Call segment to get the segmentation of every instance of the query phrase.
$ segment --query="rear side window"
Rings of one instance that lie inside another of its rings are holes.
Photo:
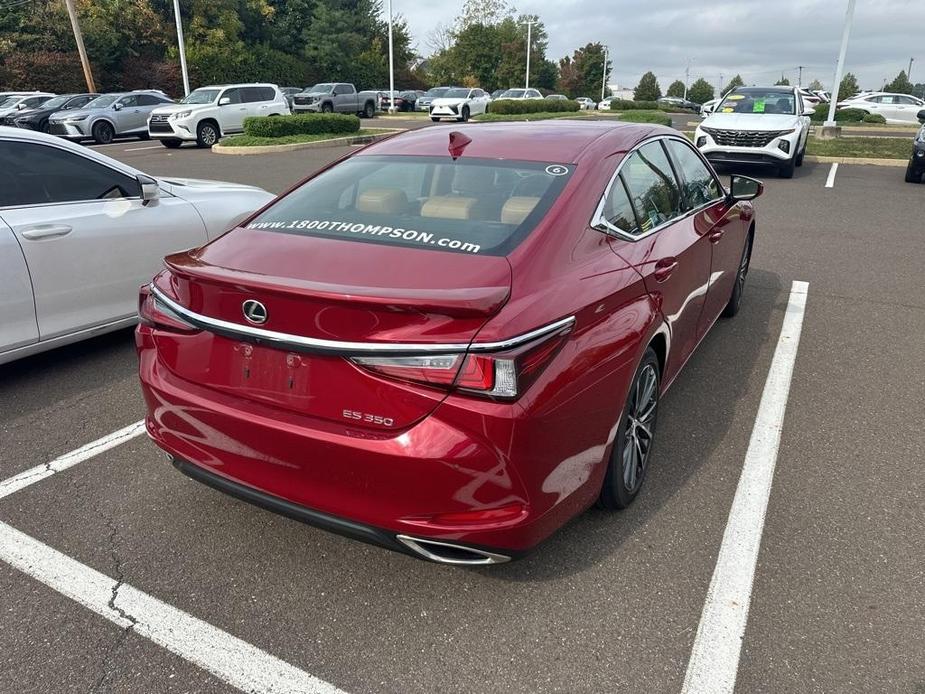
[[[242,103],[242,96],[243,88],[229,88],[224,91],[220,99],[228,98],[230,104],[235,104]]]
[[[575,167],[563,164],[459,158],[455,163],[448,157],[385,156],[358,156],[322,173],[282,199],[249,223],[250,228],[363,242],[475,254],[506,255],[538,224],[564,187]]]
[[[628,234],[635,235],[640,233],[632,206],[622,176],[618,176],[614,181],[604,205],[603,214],[608,223]]]
[[[641,233],[645,233],[677,217],[682,213],[681,196],[679,186],[660,142],[655,141],[642,146],[628,157],[620,170],[639,220]]]
[[[244,97],[243,101],[250,103],[254,102],[271,101],[275,98],[275,90],[270,87],[244,87],[242,89]]]

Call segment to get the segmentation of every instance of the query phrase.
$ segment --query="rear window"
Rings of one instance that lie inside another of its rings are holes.
[[[506,255],[536,226],[552,205],[575,168],[566,164],[460,158],[455,162],[445,157],[379,156],[358,156],[322,173],[276,203],[249,223],[250,228],[354,241],[473,254]]]

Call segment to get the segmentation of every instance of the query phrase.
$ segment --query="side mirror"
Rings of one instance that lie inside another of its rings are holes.
[[[119,111],[123,109],[123,105],[124,104],[116,102],[118,103],[114,103],[112,107],[114,111]]]
[[[759,181],[749,177],[738,175],[732,175],[730,181],[730,187],[728,197],[731,202],[748,201],[753,200],[762,194],[764,189],[763,184]]]
[[[18,103],[15,108],[20,111],[25,109],[26,107],[26,105],[25,104],[21,102],[22,103]]]
[[[159,197],[160,190],[157,180],[142,174],[138,174],[136,179],[139,184],[141,192],[141,198],[144,205],[146,205]]]
[[[231,103],[231,101],[230,97],[223,97],[219,100],[218,105],[221,106],[227,105]]]
[[[918,111],[917,118],[920,123],[921,123],[925,124],[925,109]]]
[[[815,107],[813,106],[808,106],[808,107],[804,109],[802,115],[805,116],[811,116],[815,114]]]

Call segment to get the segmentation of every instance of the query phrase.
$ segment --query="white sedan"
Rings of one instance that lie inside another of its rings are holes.
[[[164,255],[201,245],[217,237],[274,198],[259,188],[235,184],[170,178],[155,179],[95,151],[49,135],[16,128],[0,127],[0,364],[132,324],[136,321],[138,288],[159,270]]]
[[[468,121],[470,116],[484,114],[491,99],[489,94],[478,88],[451,88],[442,97],[434,99],[430,108],[430,116],[432,121],[436,122],[443,118],[451,118],[463,122]]]
[[[859,109],[868,114],[882,115],[888,124],[913,124],[918,122],[917,117],[918,112],[925,107],[925,101],[909,95],[883,92],[875,92],[856,96],[843,101],[839,101],[837,105],[838,109],[848,108]]]

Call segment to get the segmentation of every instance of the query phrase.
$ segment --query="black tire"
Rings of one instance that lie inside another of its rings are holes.
[[[366,118],[371,119],[375,117],[375,106],[373,102],[370,101],[366,103],[363,114]]]
[[[802,167],[804,160],[806,147],[804,146],[799,152],[796,159],[795,164],[796,167]]]
[[[150,135],[148,131],[145,131],[139,134],[139,138],[144,141],[150,140]]]
[[[321,112],[327,114],[329,114],[333,112],[333,105],[329,103],[324,103],[321,108]]]
[[[196,143],[199,148],[210,148],[218,142],[220,135],[217,127],[212,121],[206,121],[199,124],[196,130],[197,138]]]
[[[796,166],[796,156],[793,156],[784,164],[778,167],[779,178],[792,179],[794,175]]]
[[[730,298],[721,315],[727,318],[734,317],[739,311],[749,269],[753,243],[753,237],[750,231],[747,237],[745,245]]]
[[[437,117],[431,117],[431,120],[434,122],[439,122],[440,119]]]
[[[660,386],[660,371],[658,359],[651,346],[646,351],[636,371],[620,415],[620,421],[612,449],[598,503],[604,509],[619,510],[628,507],[638,494],[644,481],[651,455],[656,425]]]
[[[94,140],[97,144],[110,144],[114,138],[115,134],[115,131],[112,125],[106,121],[100,121],[94,125],[91,132]]]
[[[50,126],[48,121],[46,118],[46,120],[42,122],[39,128],[40,131],[47,134],[50,133]]]
[[[910,183],[922,183],[923,174],[917,172],[911,161],[907,167],[905,174],[905,182]]]
[[[170,149],[175,149],[180,147],[183,141],[175,139],[162,139],[160,141],[163,146]]]
[[[470,115],[470,111],[468,106],[464,106],[461,111],[459,120],[462,122],[468,122]]]

